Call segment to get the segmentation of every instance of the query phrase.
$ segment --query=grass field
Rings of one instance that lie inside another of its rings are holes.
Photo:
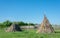
[[[21,32],[4,32],[3,28],[1,31],[0,29],[0,38],[60,38],[60,34],[58,30],[57,33],[45,34],[40,34],[42,33],[37,34],[36,31],[37,30],[25,30]]]

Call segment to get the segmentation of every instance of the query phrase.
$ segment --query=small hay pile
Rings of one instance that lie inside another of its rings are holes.
[[[18,24],[13,23],[9,28],[7,28],[6,32],[13,32],[18,31],[22,31]]]

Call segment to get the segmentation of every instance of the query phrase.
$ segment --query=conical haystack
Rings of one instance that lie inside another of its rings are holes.
[[[20,27],[19,28],[18,24],[13,23],[6,31],[7,32],[13,32],[18,31],[22,31]]]
[[[52,26],[49,22],[46,16],[44,14],[44,19],[39,28],[37,32],[38,33],[50,33],[54,32],[54,30]]]

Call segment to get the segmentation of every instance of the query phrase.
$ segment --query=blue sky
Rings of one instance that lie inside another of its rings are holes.
[[[7,21],[5,20],[16,21],[22,21],[26,22],[30,23],[28,22],[35,23],[39,23],[39,25],[42,21],[45,13],[46,15],[49,20],[51,24],[60,24],[60,1],[58,0],[0,0],[0,22]]]

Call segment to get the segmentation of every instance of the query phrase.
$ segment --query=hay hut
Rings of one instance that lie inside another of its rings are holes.
[[[22,31],[18,24],[13,23],[10,27],[6,29],[6,32],[13,32],[18,31]]]
[[[49,21],[45,15],[44,16],[44,20],[43,21],[38,29],[37,33],[50,33],[54,32],[54,30],[52,26],[49,22]]]

